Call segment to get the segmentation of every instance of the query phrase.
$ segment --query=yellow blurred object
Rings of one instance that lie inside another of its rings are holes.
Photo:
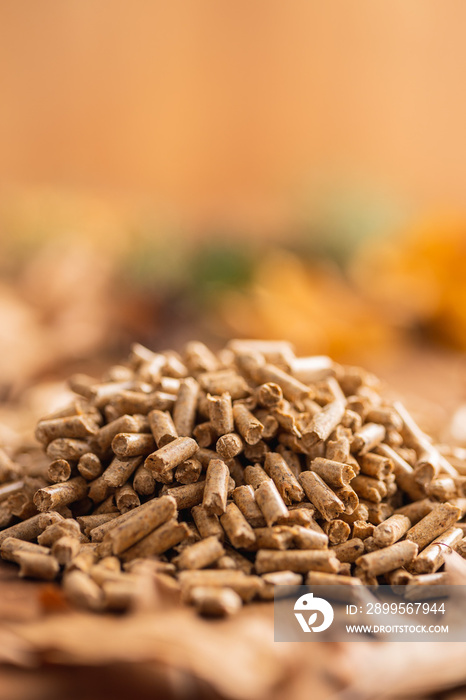
[[[250,338],[285,338],[293,343],[298,353],[327,353],[337,360],[362,362],[375,352],[379,355],[393,354],[400,342],[397,332],[386,324],[378,312],[349,286],[335,267],[329,263],[322,265],[303,263],[297,256],[282,250],[275,250],[259,264],[251,287],[244,292],[228,292],[219,300],[219,312],[228,333]]]
[[[466,350],[466,220],[462,218],[432,217],[416,222],[389,239],[375,241],[362,249],[352,265],[352,277],[363,294],[379,305],[393,322],[421,326],[427,330],[433,339]]]

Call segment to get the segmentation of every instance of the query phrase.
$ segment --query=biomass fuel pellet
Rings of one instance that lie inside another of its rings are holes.
[[[356,560],[356,564],[369,576],[378,576],[403,566],[412,562],[418,552],[418,546],[413,542],[405,540],[363,555]]]
[[[60,581],[71,603],[96,611],[125,611],[143,601],[148,580],[172,591],[181,588],[182,598],[206,616],[234,614],[243,602],[272,599],[274,585],[303,583],[321,584],[368,585],[413,583],[422,599],[431,584],[446,582],[445,553],[454,548],[464,556],[466,525],[466,452],[443,445],[437,446],[399,402],[388,399],[376,377],[358,368],[335,364],[326,356],[297,358],[287,341],[233,340],[217,354],[199,341],[191,341],[180,351],[153,352],[136,343],[128,362],[109,367],[100,381],[83,375],[71,377],[70,387],[80,396],[37,423],[36,435],[46,456],[38,466],[23,462],[22,452],[0,450],[0,555],[20,566],[21,575]],[[138,578],[149,566],[152,573],[143,580]]]

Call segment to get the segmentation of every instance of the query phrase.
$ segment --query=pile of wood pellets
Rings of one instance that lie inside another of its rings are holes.
[[[130,609],[137,601],[140,571],[150,572],[152,582],[181,592],[181,598],[205,615],[220,616],[236,612],[245,602],[273,599],[275,584],[425,584],[446,582],[448,574],[442,570],[446,550],[453,549],[466,557],[466,460],[462,450],[434,444],[400,403],[387,400],[376,377],[358,368],[338,365],[325,356],[296,357],[288,342],[233,340],[217,355],[199,341],[188,343],[181,354],[171,351],[155,353],[136,343],[127,363],[111,367],[100,382],[83,375],[73,376],[68,383],[77,396],[70,405],[41,419],[35,433],[48,459],[33,477],[5,450],[0,451],[0,556],[19,565],[19,576],[61,581],[66,598],[76,605],[97,611]]]

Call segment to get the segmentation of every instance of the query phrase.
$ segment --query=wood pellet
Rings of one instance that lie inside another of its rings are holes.
[[[77,374],[69,381],[78,398],[38,422],[35,434],[48,462],[42,471],[28,472],[7,448],[0,450],[0,555],[19,566],[19,576],[61,581],[65,595],[73,605],[95,611],[124,611],[135,604],[138,596],[137,573],[148,566],[202,615],[213,617],[232,615],[251,600],[272,600],[274,585],[322,584],[365,585],[415,583],[420,591],[427,583],[443,582],[446,551],[455,550],[466,557],[466,453],[445,445],[437,446],[417,424],[401,402],[388,400],[374,377],[361,369],[338,365],[327,357],[296,357],[289,342],[233,340],[218,354],[199,341],[189,342],[181,352],[154,352],[136,343],[127,362],[109,368],[101,381]]]

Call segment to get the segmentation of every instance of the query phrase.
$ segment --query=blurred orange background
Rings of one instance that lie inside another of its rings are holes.
[[[466,99],[464,93],[466,4],[460,0],[393,0],[389,2],[327,3],[316,0],[235,0],[164,1],[158,0],[48,0],[40,3],[0,1],[0,181],[4,199],[24,188],[53,188],[107,198],[121,205],[130,202],[194,228],[220,224],[271,232],[289,222],[304,199],[310,208],[324,188],[355,181],[381,187],[417,205],[433,202],[463,207],[466,169]]]

